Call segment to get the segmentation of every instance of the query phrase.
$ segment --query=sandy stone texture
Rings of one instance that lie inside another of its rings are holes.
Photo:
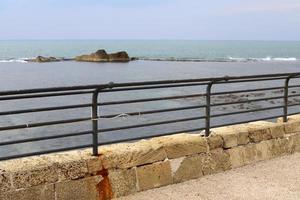
[[[149,140],[143,140],[138,142],[132,143],[123,143],[105,146],[100,149],[100,153],[103,166],[106,169],[110,169],[115,168],[124,169],[161,161],[162,161],[166,158],[166,154],[163,148],[160,144],[153,142]]]
[[[172,179],[171,169],[170,162],[168,161],[163,161],[165,162],[160,162],[148,165],[142,166],[137,168],[137,176],[139,188],[139,191],[141,191],[154,188],[172,184],[173,180]]]
[[[235,200],[283,200],[296,200],[300,199],[300,153],[294,153],[296,154],[281,157],[266,161],[261,162],[221,173],[205,176],[198,179],[164,187],[135,194],[131,196],[120,198],[119,200],[171,200],[180,200],[184,199],[193,200],[222,200],[226,199]]]
[[[203,137],[199,135],[191,134],[179,134],[175,135],[156,138],[150,140],[154,143],[162,145],[166,153],[168,158],[171,159],[179,158],[185,156],[197,154],[202,153],[204,153],[208,151],[208,147],[207,140]]]
[[[94,177],[90,177],[82,179],[76,180],[66,181],[58,183],[55,184],[56,200],[89,200],[100,199],[100,193],[98,185],[102,179],[102,177],[100,176],[92,176]]]

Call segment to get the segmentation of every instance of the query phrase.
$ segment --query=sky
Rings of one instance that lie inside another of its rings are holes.
[[[0,0],[0,40],[15,39],[188,39],[213,40],[300,40],[300,0]]]

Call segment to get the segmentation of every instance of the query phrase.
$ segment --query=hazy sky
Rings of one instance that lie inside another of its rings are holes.
[[[0,39],[189,39],[232,40],[300,40],[300,0],[0,0]]]

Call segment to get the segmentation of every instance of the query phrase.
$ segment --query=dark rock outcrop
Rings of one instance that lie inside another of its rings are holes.
[[[62,59],[61,59],[53,57],[49,57],[37,56],[36,58],[27,60],[29,62],[37,62],[41,63],[48,62],[58,62],[64,60]]]
[[[109,54],[109,61],[112,62],[129,62],[130,60],[129,56],[128,56],[127,52],[123,51],[120,52]]]
[[[98,51],[89,55],[83,55],[75,57],[75,60],[78,61],[95,62],[108,62],[109,58],[109,55],[107,54],[105,50],[98,50]]]
[[[127,52],[124,51],[110,54],[107,54],[105,50],[98,50],[98,51],[89,55],[84,55],[78,56],[74,59],[77,61],[94,62],[128,62],[130,61],[130,57],[128,56]]]

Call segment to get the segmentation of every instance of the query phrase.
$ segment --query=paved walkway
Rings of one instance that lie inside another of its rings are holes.
[[[258,163],[241,168],[232,170],[226,172],[203,177],[199,179],[143,192],[130,196],[118,199],[121,200],[203,200],[259,200],[300,200],[300,153],[295,153],[297,154],[282,157],[267,161]]]

